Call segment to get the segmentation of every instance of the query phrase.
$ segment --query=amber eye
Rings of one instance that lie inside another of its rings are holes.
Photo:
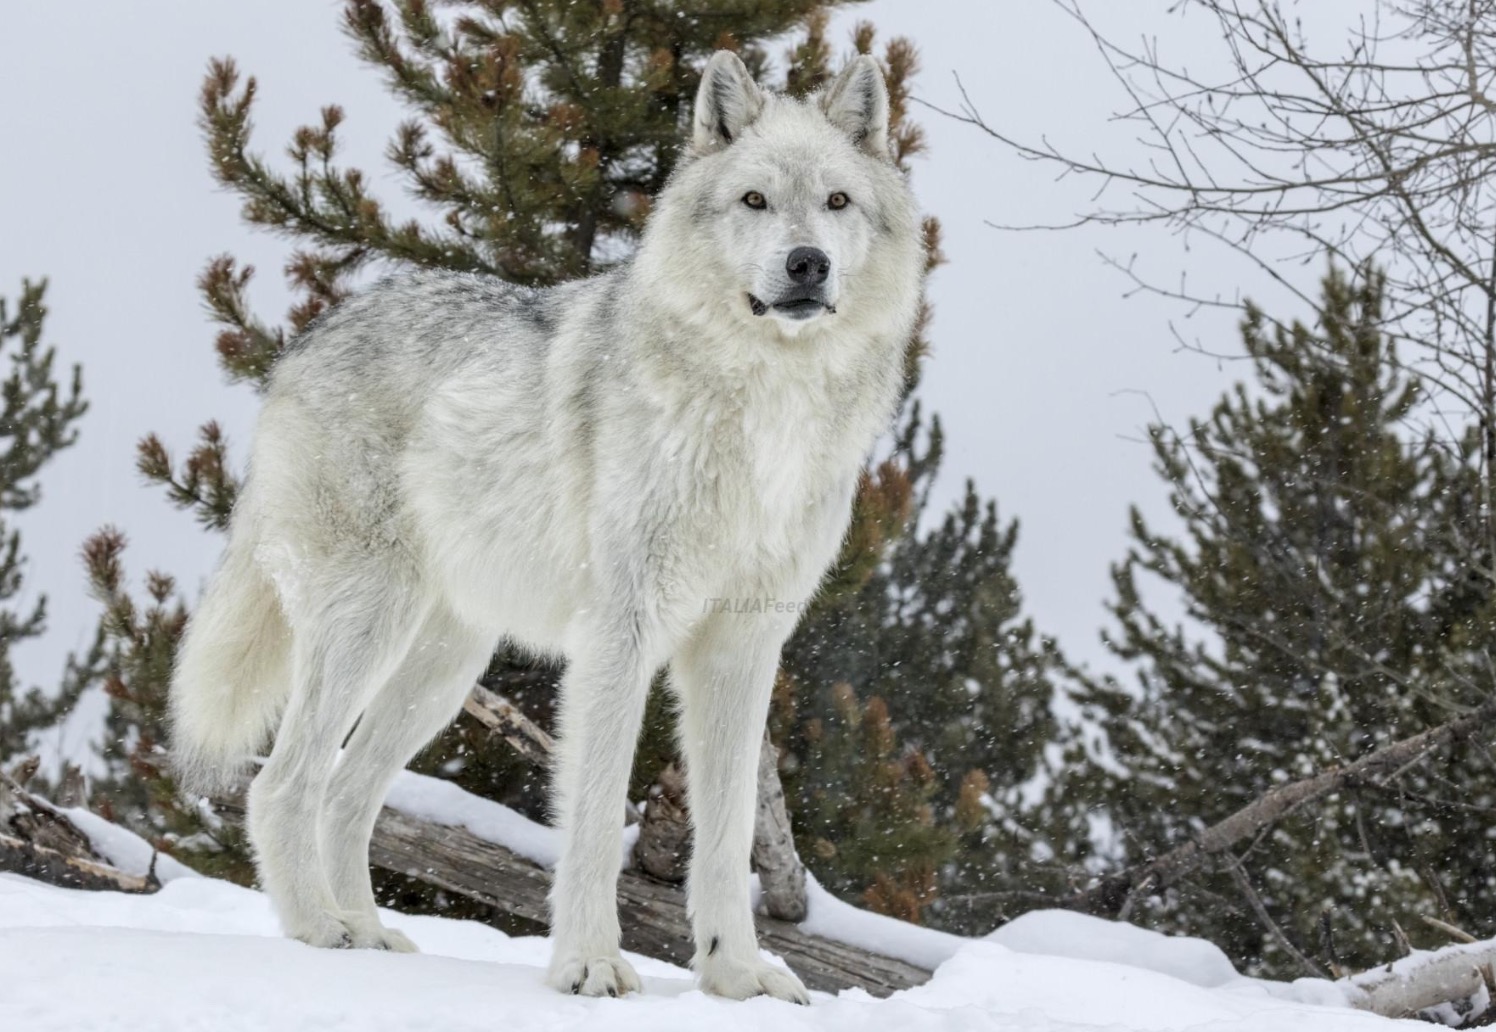
[[[840,210],[845,208],[849,205],[850,201],[846,193],[838,191],[830,195],[827,204],[831,210]]]
[[[757,191],[750,191],[742,197],[743,203],[751,209],[762,210],[767,207],[767,201],[763,194]]]

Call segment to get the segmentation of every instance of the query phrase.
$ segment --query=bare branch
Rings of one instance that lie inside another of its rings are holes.
[[[1253,886],[1238,857],[1229,857],[1226,864],[1227,869],[1260,923],[1308,976],[1322,978],[1330,977],[1321,967],[1303,953],[1288,937],[1277,922],[1273,920],[1259,894]]]
[[[1472,414],[1484,430],[1482,461],[1488,481],[1496,480],[1496,104],[1496,0],[1424,0],[1378,4],[1369,25],[1364,18],[1340,53],[1311,49],[1287,13],[1270,0],[1182,0],[1177,9],[1208,18],[1224,46],[1209,75],[1167,59],[1154,39],[1126,46],[1100,32],[1079,0],[1052,0],[1087,37],[1126,99],[1113,120],[1136,127],[1141,157],[1125,161],[1062,146],[1048,138],[1022,140],[988,121],[958,78],[958,109],[924,106],[977,129],[1023,159],[1052,165],[1060,178],[1084,176],[1097,184],[1091,206],[1063,224],[1015,228],[1065,228],[1083,225],[1158,225],[1185,239],[1199,233],[1242,256],[1313,311],[1317,303],[1285,269],[1314,257],[1355,267],[1374,260],[1389,278],[1385,333],[1414,346],[1437,389]],[[1176,287],[1147,279],[1126,259],[1109,259],[1139,289],[1197,306],[1233,307],[1242,300],[1202,291],[1182,278]],[[1480,534],[1482,548],[1496,548],[1496,522]]]

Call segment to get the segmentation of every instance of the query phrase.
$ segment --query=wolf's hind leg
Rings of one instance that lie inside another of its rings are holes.
[[[397,571],[383,569],[370,573],[330,576],[289,615],[292,629],[292,688],[271,755],[249,791],[247,822],[261,882],[289,936],[323,948],[352,946],[353,934],[338,912],[321,854],[318,830],[325,794],[340,744],[375,691],[386,682],[413,637],[420,617],[414,592],[401,583]]]
[[[379,809],[394,778],[410,759],[457,714],[468,691],[485,667],[493,648],[492,636],[473,631],[442,607],[428,617],[399,667],[364,712],[332,776],[321,833],[323,857],[335,902],[350,928],[354,946],[414,952],[416,947],[400,932],[382,927],[379,920],[369,872],[369,842]]]

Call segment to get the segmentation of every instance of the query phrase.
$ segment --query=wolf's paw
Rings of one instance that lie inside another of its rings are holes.
[[[293,922],[287,922],[286,932],[292,938],[318,948],[347,949],[356,947],[355,935],[349,926],[329,913],[316,913]]]
[[[401,953],[418,953],[419,949],[405,934],[397,930],[388,928],[375,920],[371,922],[349,922],[352,935],[351,947],[359,949],[375,949]]]
[[[730,961],[719,957],[707,957],[699,964],[699,979],[701,988],[708,993],[738,1000],[763,995],[801,1005],[808,1005],[810,1001],[807,991],[795,975],[758,958],[745,962]]]
[[[596,997],[605,996],[614,997],[641,990],[641,983],[632,966],[617,953],[610,956],[585,956],[580,952],[569,951],[564,953],[558,951],[551,963],[546,980],[548,985],[564,993]]]

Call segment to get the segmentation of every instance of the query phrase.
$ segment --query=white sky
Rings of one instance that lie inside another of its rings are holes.
[[[65,362],[82,362],[91,405],[78,446],[45,471],[43,504],[22,520],[30,589],[50,595],[52,630],[17,656],[23,677],[54,684],[66,652],[87,645],[98,609],[86,596],[78,549],[87,534],[110,522],[131,538],[126,563],[137,580],[147,567],[169,572],[195,598],[221,544],[134,473],[134,442],[154,430],[180,455],[210,417],[224,425],[241,461],[257,404],[251,390],[224,384],[193,281],[209,256],[228,251],[262,269],[255,295],[265,316],[279,319],[286,306],[280,275],[287,245],[240,224],[237,201],[214,187],[194,122],[201,75],[210,56],[230,54],[260,80],[256,137],[263,152],[279,157],[292,130],[330,101],[345,106],[345,161],[364,167],[391,198],[400,188],[380,156],[400,112],[372,72],[358,65],[338,30],[338,5],[330,0],[137,0],[131,3],[6,4],[0,79],[0,294],[14,298],[23,274],[51,277],[49,336]],[[1167,277],[1185,269],[1253,290],[1219,254],[1186,252],[1162,233],[1103,231],[1013,235],[983,224],[1061,221],[1086,204],[1091,187],[1016,160],[973,129],[916,111],[928,131],[930,154],[916,163],[915,188],[925,208],[942,219],[949,262],[931,284],[936,313],[922,397],[945,421],[950,452],[937,497],[943,508],[969,476],[1022,526],[1016,569],[1031,612],[1074,658],[1105,668],[1114,667],[1097,640],[1110,590],[1108,566],[1124,554],[1128,503],[1158,515],[1167,505],[1141,437],[1154,405],[1172,422],[1206,412],[1238,370],[1177,350],[1167,322],[1183,312],[1162,300],[1122,297],[1127,285],[1095,252],[1132,253]],[[1047,0],[875,0],[840,20],[872,19],[886,37],[906,33],[920,45],[924,67],[916,94],[948,108],[958,103],[952,75],[958,73],[990,122],[1030,140],[1043,134],[1083,151],[1128,152],[1132,133],[1106,122],[1122,99],[1087,37]],[[1123,37],[1157,34],[1164,49],[1198,64],[1212,60],[1214,37],[1200,20],[1168,16],[1166,0],[1091,3]],[[1186,332],[1224,352],[1235,349],[1233,319],[1218,315],[1188,323]],[[1364,12],[1371,0],[1326,0],[1316,14]]]

